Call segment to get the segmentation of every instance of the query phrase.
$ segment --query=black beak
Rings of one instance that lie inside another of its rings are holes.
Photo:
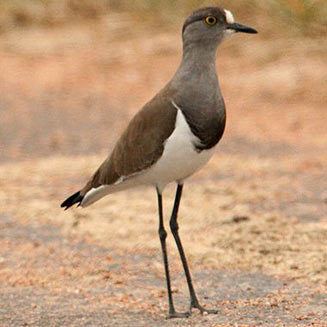
[[[227,29],[230,29],[236,31],[234,32],[238,32],[254,34],[259,33],[254,29],[253,28],[240,24],[236,23],[232,23],[227,25]]]

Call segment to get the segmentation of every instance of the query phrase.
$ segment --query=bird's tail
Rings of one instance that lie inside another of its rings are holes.
[[[61,205],[62,208],[66,208],[64,209],[66,210],[75,204],[78,204],[78,206],[80,205],[84,197],[81,193],[82,192],[78,191],[66,199]]]

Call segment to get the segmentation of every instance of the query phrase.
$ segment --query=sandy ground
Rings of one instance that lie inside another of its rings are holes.
[[[324,40],[275,38],[240,36],[228,41],[219,51],[218,70],[228,110],[227,131],[214,158],[205,169],[192,178],[186,185],[180,213],[180,230],[201,300],[206,305],[219,308],[219,315],[202,317],[197,312],[189,320],[165,321],[167,305],[163,270],[157,230],[156,198],[153,189],[136,189],[112,195],[87,209],[60,210],[59,205],[65,197],[79,188],[104,158],[131,116],[170,78],[179,62],[180,50],[179,30],[159,31],[155,35],[145,28],[127,32],[130,19],[118,15],[115,19],[102,21],[93,26],[75,26],[52,30],[28,30],[3,34],[0,39],[0,136],[1,142],[0,181],[0,326],[327,326],[327,179],[325,168],[327,164],[326,103],[326,44]],[[179,260],[171,235],[168,240],[176,304],[181,311],[188,307],[187,289]],[[167,217],[172,204],[174,190],[172,185],[165,192],[165,210]]]

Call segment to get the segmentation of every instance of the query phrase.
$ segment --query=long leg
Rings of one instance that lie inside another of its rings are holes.
[[[163,216],[162,200],[162,196],[158,189],[157,190],[158,203],[159,219],[159,236],[161,244],[162,251],[165,271],[167,286],[168,295],[169,309],[169,313],[168,317],[171,318],[179,318],[188,317],[189,313],[188,312],[184,313],[177,313],[174,307],[172,294],[170,280],[170,275],[169,271],[168,260],[166,244],[167,233],[164,227]]]
[[[182,194],[183,184],[178,184],[176,192],[175,200],[172,215],[170,221],[170,227],[176,243],[180,256],[183,266],[188,286],[191,300],[190,311],[194,308],[200,309],[201,313],[207,312],[205,313],[212,313],[214,314],[218,312],[217,310],[208,310],[204,308],[200,305],[195,292],[193,285],[191,276],[186,258],[182,244],[178,232],[179,228],[177,220],[179,206]]]

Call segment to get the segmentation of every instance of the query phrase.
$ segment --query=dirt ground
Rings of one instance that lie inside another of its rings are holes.
[[[154,190],[146,188],[136,189],[113,195],[86,209],[77,208],[64,213],[59,207],[62,200],[80,187],[103,160],[132,115],[169,80],[180,60],[180,31],[176,29],[154,31],[145,27],[130,28],[131,18],[117,14],[109,20],[101,20],[93,25],[76,25],[53,29],[30,29],[8,32],[0,37],[0,326],[327,326],[327,214],[326,51],[326,41],[322,39],[238,35],[224,44],[219,51],[217,63],[221,85],[227,105],[228,119],[226,132],[216,154],[207,167],[186,183],[180,214],[180,230],[201,302],[207,306],[219,308],[219,314],[212,316],[202,316],[196,313],[188,319],[170,321],[165,319],[167,307],[164,276],[157,230],[156,198]],[[186,310],[189,305],[185,280],[172,237],[168,237],[174,293],[178,309]],[[167,217],[173,202],[173,185],[164,192]]]

